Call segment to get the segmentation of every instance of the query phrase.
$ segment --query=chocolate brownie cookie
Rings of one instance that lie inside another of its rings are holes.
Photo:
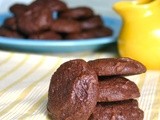
[[[86,30],[87,29],[91,29],[96,28],[102,26],[103,26],[103,22],[100,16],[96,15],[97,16],[93,16],[86,19],[81,20],[81,23],[82,29]]]
[[[68,9],[67,5],[63,2],[59,0],[48,0],[49,1],[45,3],[47,3],[46,6],[47,8],[48,6],[50,10],[53,11],[59,12],[60,11],[64,11]],[[43,0],[45,1],[47,0],[45,0]]]
[[[125,58],[126,57],[122,58],[106,58],[102,59],[92,60],[88,62],[91,67],[95,70],[98,76],[105,76],[122,75],[133,75],[142,73],[146,72],[146,67],[144,65],[137,61],[129,58]]]
[[[17,30],[17,28],[16,17],[8,17],[10,18],[6,18],[3,25],[7,28],[13,30]]]
[[[90,30],[85,30],[87,31],[83,31],[78,33],[71,33],[67,35],[66,34],[66,39],[76,40],[80,39],[84,39],[95,38],[96,37],[94,33]]]
[[[85,61],[80,59],[75,59],[77,60],[73,60],[66,62],[60,66],[54,74],[53,74],[49,88],[48,99],[48,103],[47,107],[50,114],[54,120],[67,120],[65,119],[72,120],[87,120],[93,111],[94,107],[96,106],[98,94],[98,80],[97,76],[95,72]]]
[[[10,11],[16,16],[18,16],[25,12],[28,8],[28,6],[24,4],[20,4],[18,3],[16,4],[15,4],[10,7]]]
[[[17,21],[18,25],[18,29],[23,32],[23,33],[29,35],[27,34],[31,34],[35,33],[49,29],[50,24],[52,20],[52,13],[47,9],[41,9],[41,7],[37,7],[33,9],[30,9],[26,11],[18,17]]]
[[[59,40],[63,38],[59,35],[60,34],[53,32],[55,31],[45,31],[47,32],[38,33],[30,35],[29,38],[34,39],[42,39],[45,40],[43,39],[50,40]]]
[[[87,7],[77,7],[75,8],[71,8],[62,12],[59,13],[59,17],[62,18],[77,19],[79,19],[84,18],[82,19],[87,18],[93,16],[94,14],[93,10]]]
[[[128,101],[114,102],[102,103],[98,103],[93,113],[90,117],[89,120],[143,120],[144,114],[142,110],[138,107],[138,102],[135,100],[126,100]]]
[[[21,38],[23,37],[16,31],[14,31],[4,27],[0,27],[0,36],[8,37]]]
[[[75,20],[67,19],[56,19],[58,20],[53,20],[51,24],[50,29],[56,31],[56,32],[65,33],[76,33],[81,31],[81,26],[79,22]]]
[[[110,36],[114,33],[113,32],[109,27],[101,26],[102,27],[98,27],[92,30],[92,33],[96,35],[95,36],[98,38],[101,37],[105,37]]]
[[[55,11],[57,12],[66,10],[68,8],[66,4],[63,2],[59,0],[37,0],[33,2],[29,5],[30,10],[31,9],[32,9],[36,7],[40,7],[44,9],[48,9],[52,12],[56,12]]]
[[[138,88],[136,84],[133,82],[123,77],[109,77],[107,78],[106,78],[102,80],[99,79],[99,93],[98,102],[106,102],[119,101],[131,99],[140,97],[140,93]]]
[[[70,40],[75,39],[73,40],[78,39],[76,40],[81,39],[82,39],[97,38],[104,37],[112,35],[112,31],[106,27],[99,27],[101,28],[96,28],[92,29],[84,30],[80,32],[76,33],[71,33],[66,36],[66,39],[72,39]]]

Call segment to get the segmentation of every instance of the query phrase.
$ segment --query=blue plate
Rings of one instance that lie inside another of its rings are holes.
[[[109,37],[96,38],[90,39],[71,40],[59,41],[61,40],[55,40],[51,41],[47,40],[40,40],[24,39],[12,38],[4,37],[0,37],[0,49],[12,50],[16,51],[27,52],[46,53],[61,53],[72,52],[91,51],[95,51],[101,48],[105,45],[115,42],[117,37],[118,37],[121,26],[121,22],[119,19],[103,16],[105,17],[102,17],[103,20],[105,25],[109,27],[113,30],[113,35]],[[10,16],[10,14],[1,14],[0,17],[0,24],[2,24],[5,18]]]

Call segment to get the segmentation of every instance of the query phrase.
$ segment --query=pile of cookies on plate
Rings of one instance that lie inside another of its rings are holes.
[[[146,67],[139,62],[129,58],[103,58],[99,59],[91,60],[87,62],[81,59],[76,59],[68,61],[64,63],[56,70],[52,76],[49,88],[47,109],[49,114],[53,120],[143,120],[144,115],[143,111],[139,107],[136,98],[140,97],[140,93],[138,88],[136,84],[125,77],[124,76],[134,75],[139,74],[146,72]]]
[[[57,0],[37,0],[32,2],[32,3],[28,5],[16,3],[10,7],[10,10],[13,15],[12,16],[5,19],[3,24],[0,28],[0,36],[31,39],[46,39],[50,40],[79,39],[83,39],[96,38],[108,36],[111,36],[113,32],[109,27],[105,26],[102,19],[99,15],[95,14],[93,10],[91,8],[84,6],[72,8],[69,8],[63,1]]]

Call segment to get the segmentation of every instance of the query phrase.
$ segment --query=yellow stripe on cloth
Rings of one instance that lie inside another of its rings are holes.
[[[46,74],[41,78],[38,80],[34,82],[27,88],[22,92],[16,100],[15,102],[14,100],[11,104],[1,111],[0,112],[0,116],[4,115],[4,114],[16,105],[17,105],[17,101],[22,100],[22,99],[26,97],[28,93],[32,90],[35,85],[49,75],[51,73],[48,73]],[[3,93],[4,92],[12,86],[19,82],[20,81],[24,79],[19,79],[21,80],[17,81],[2,92]],[[37,64],[35,68],[36,68],[42,64],[44,60],[44,58],[38,63],[40,64]],[[36,69],[33,69],[29,72],[31,73]],[[27,75],[29,75],[28,73]]]
[[[43,95],[31,108],[24,114],[19,118],[17,119],[21,120],[24,119],[29,116],[32,115],[33,117],[34,113],[33,115],[34,111],[36,111],[39,107],[42,103],[43,103],[46,98],[47,100],[47,96],[48,94],[47,93]],[[46,108],[47,110],[47,106],[45,106]]]
[[[29,115],[33,114],[38,108],[42,103],[42,101],[43,103],[46,98],[47,100],[48,90],[47,93],[46,93],[38,100],[37,101],[24,115],[19,118],[19,120],[21,120],[28,116]],[[56,68],[60,65],[62,59],[58,59],[58,60],[55,67],[52,67],[54,68],[50,70],[49,73],[49,74],[46,75],[51,77],[51,74],[53,74],[53,72],[55,69]],[[47,109],[47,108],[46,107],[46,109]]]
[[[13,83],[8,86],[4,89],[0,91],[0,96],[1,96],[6,92],[8,92],[6,91],[15,85],[21,82],[31,74],[39,67],[40,67],[40,65],[44,62],[45,58],[46,57],[42,57],[39,61],[34,67],[29,70],[31,71],[28,72],[20,78]]]
[[[15,71],[24,64],[25,64],[25,62],[29,59],[29,55],[26,55],[23,60],[11,69],[6,73],[0,76],[0,80],[2,80],[13,72]]]
[[[13,56],[15,54],[11,53],[5,58],[5,59],[0,61],[0,65],[7,63]]]
[[[50,79],[51,75],[55,69],[55,68],[54,66],[51,70],[47,71],[46,72],[44,75],[37,80],[31,83],[33,84],[29,85],[30,86],[24,89],[26,90],[22,90],[24,91],[19,95],[18,96],[11,104],[1,111],[0,112],[1,119],[7,118],[12,115],[8,114],[10,115],[6,114],[7,112],[9,113],[11,112],[9,112],[12,108],[14,112],[15,110],[17,111],[16,114],[19,112],[22,112],[20,111],[15,107],[20,105],[17,104],[20,104],[21,101],[25,101],[23,100],[27,98],[25,97],[28,97],[31,92],[37,85],[39,83],[43,81],[46,81],[46,78],[49,77]],[[56,64],[56,68],[58,64],[59,65],[60,60],[57,60]],[[38,98],[37,101],[39,100]],[[50,67],[52,67],[51,65]],[[13,113],[12,111],[11,113]]]

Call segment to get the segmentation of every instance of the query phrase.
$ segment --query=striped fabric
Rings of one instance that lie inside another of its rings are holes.
[[[22,120],[24,119],[29,120],[49,120],[46,109],[47,99],[47,95],[51,76],[54,72],[59,66],[59,65],[68,60],[76,58],[74,57],[66,58],[41,55],[27,54],[14,53],[10,52],[0,51],[0,120],[13,120],[17,119]],[[145,112],[144,120],[160,120],[160,71],[147,71],[146,73],[139,75],[129,76],[128,78],[133,81],[139,86],[141,93],[141,97],[138,99],[141,110],[142,108]],[[93,55],[88,55],[84,54],[77,58],[82,58],[86,60],[98,58],[110,57],[114,57],[113,55],[107,54],[98,53]]]

